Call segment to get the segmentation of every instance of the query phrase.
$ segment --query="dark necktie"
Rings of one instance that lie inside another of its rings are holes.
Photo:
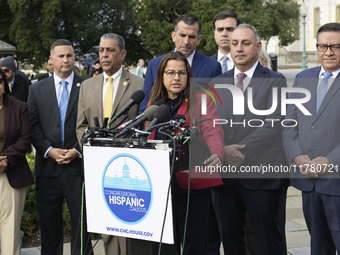
[[[238,74],[237,75],[237,79],[238,79],[236,87],[237,86],[243,93],[244,89],[243,80],[248,76],[244,73],[240,73]]]

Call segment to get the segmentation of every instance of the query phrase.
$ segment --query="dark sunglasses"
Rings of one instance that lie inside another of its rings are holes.
[[[1,85],[4,81],[4,79],[2,78],[0,78],[0,83]]]

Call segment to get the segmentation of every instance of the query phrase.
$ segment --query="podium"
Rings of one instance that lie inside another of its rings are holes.
[[[170,178],[170,163],[169,161],[170,149],[154,149],[113,147],[83,146],[85,181],[85,187],[87,218],[87,226],[89,232],[112,235],[145,240],[159,242],[161,235],[162,226],[165,212],[167,195]],[[172,210],[171,199],[169,199],[162,242],[170,244],[174,243]]]

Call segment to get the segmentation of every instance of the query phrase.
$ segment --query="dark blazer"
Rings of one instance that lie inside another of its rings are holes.
[[[15,76],[15,78],[13,86],[12,91],[10,94],[10,95],[19,100],[25,102],[27,102],[29,91],[29,86],[31,85],[31,81],[26,77],[20,75],[16,73]]]
[[[282,120],[281,112],[280,97],[278,99],[278,105],[275,111],[268,116],[261,116],[253,114],[247,107],[247,90],[253,88],[253,105],[255,109],[262,110],[270,109],[272,105],[272,90],[274,87],[278,88],[278,95],[280,95],[281,88],[286,86],[286,79],[280,74],[274,72],[258,64],[248,87],[244,94],[245,102],[245,110],[244,115],[233,115],[233,100],[232,95],[228,89],[217,89],[222,101],[222,106],[219,110],[220,118],[228,120],[228,124],[222,125],[225,133],[225,145],[238,144],[245,144],[245,148],[241,152],[245,155],[245,159],[242,165],[247,166],[274,165],[287,165],[282,143],[280,120],[276,122],[273,128],[272,123],[264,120],[267,119],[277,119]],[[241,178],[240,182],[246,189],[263,190],[267,190],[278,189],[282,187],[283,182],[281,178],[269,179],[262,178],[250,179]],[[216,79],[223,79],[223,84],[234,84],[234,67],[233,69],[213,79],[218,83],[222,83]],[[251,127],[246,123],[253,119],[259,119],[264,121],[263,127]],[[229,121],[242,122],[245,120],[245,126],[238,124],[231,126]],[[225,183],[232,183],[231,179],[224,179]]]
[[[306,154],[312,159],[318,156],[322,156],[327,157],[330,162],[336,166],[340,166],[340,75],[338,75],[329,89],[320,107],[318,113],[316,113],[316,97],[319,75],[321,67],[316,67],[301,72],[296,77],[293,86],[306,89],[311,92],[311,99],[302,105],[313,115],[306,116],[292,104],[288,105],[286,118],[296,120],[299,124],[294,128],[284,128],[283,133],[284,145],[288,161],[290,164],[296,156],[302,154]],[[310,192],[315,187],[318,193],[324,194],[340,196],[340,184],[339,173],[340,169],[333,169],[333,173],[329,173],[316,178],[294,178],[302,176],[297,172],[296,174],[301,176],[292,175],[291,184],[302,191]],[[291,98],[298,98],[304,96],[301,93],[297,94],[291,92]]]
[[[78,157],[65,165],[59,165],[50,157],[44,159],[44,154],[50,146],[54,148],[61,148],[60,129],[60,119],[57,98],[53,76],[52,76],[34,84],[31,86],[28,101],[29,112],[33,133],[33,144],[37,151],[35,165],[35,173],[37,176],[48,177],[55,177],[59,175],[65,167],[73,175],[83,175],[82,164],[82,159]],[[77,112],[79,91],[81,82],[85,79],[75,74],[69,99],[65,122],[65,149],[75,148],[80,153],[80,149],[76,135],[76,130]]]
[[[218,54],[216,53],[211,56],[209,57],[211,58],[217,61],[218,61],[217,58]]]
[[[41,75],[36,79],[39,81],[41,80],[49,77],[49,75],[50,74],[46,73]]]
[[[12,99],[9,105],[5,107],[5,125],[3,146],[3,150],[0,155],[7,156],[8,163],[7,172],[6,172],[10,186],[14,188],[22,188],[33,184],[34,182],[32,174],[29,167],[25,156],[31,142],[31,134],[32,136],[31,126],[29,120],[27,105],[19,100]]]
[[[196,50],[192,63],[191,67],[195,78],[212,78],[222,73],[221,66],[219,62],[213,60],[207,56],[201,53]],[[165,55],[163,55],[153,59],[149,62],[145,78],[144,83],[143,91],[145,92],[145,99],[141,102],[139,112],[142,113],[145,109],[150,98],[151,90],[154,83],[156,79],[157,70],[159,65],[161,61]]]

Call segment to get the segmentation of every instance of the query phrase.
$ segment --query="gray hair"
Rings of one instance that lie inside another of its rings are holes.
[[[260,42],[260,38],[258,33],[256,29],[254,29],[256,28],[252,26],[249,24],[243,23],[239,25],[238,25],[234,31],[234,33],[237,29],[246,28],[251,29],[253,32],[255,36],[256,43],[259,43]]]
[[[120,50],[121,51],[125,49],[125,41],[123,37],[117,34],[113,33],[107,33],[105,34],[100,38],[100,42],[105,39],[110,39],[115,40],[115,41],[118,46]]]

